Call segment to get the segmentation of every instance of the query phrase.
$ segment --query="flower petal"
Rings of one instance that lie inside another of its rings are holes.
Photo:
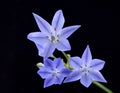
[[[55,68],[55,66],[52,60],[50,59],[46,59],[44,62],[45,67],[49,69],[50,70]]]
[[[82,76],[80,81],[82,85],[86,86],[84,87],[89,87],[92,82],[92,80],[89,74],[84,73]]]
[[[56,45],[56,48],[61,51],[64,51],[71,50],[71,47],[68,40],[66,39],[61,39],[61,41],[60,39]]]
[[[80,27],[82,26],[79,25],[75,25],[77,26],[73,26],[65,27],[63,30],[59,31],[60,36],[63,38],[67,38],[72,34]]]
[[[84,52],[83,51],[82,60],[83,60],[85,65],[88,65],[89,63],[92,59],[92,57],[90,49],[88,45],[87,46]]]
[[[61,58],[55,58],[54,60],[55,68],[59,70],[63,69],[64,65]]]
[[[32,13],[35,19],[38,26],[41,31],[42,32],[46,34],[47,35],[51,34],[50,33],[50,24],[48,22],[38,15],[34,13]]]
[[[61,71],[61,74],[65,77],[69,75],[72,71],[67,68],[63,68]]]
[[[74,70],[74,71],[70,73],[64,81],[64,83],[76,81],[80,79],[81,77],[82,71],[78,70]]]
[[[39,52],[39,54],[43,54],[42,53],[44,50],[43,46],[39,44],[35,43],[36,46]]]
[[[90,66],[91,68],[96,70],[100,70],[104,67],[105,61],[98,59],[93,59],[91,62]]]
[[[64,76],[62,75],[58,75],[60,76],[56,76],[56,79],[55,84],[59,84],[59,86],[62,82],[64,78]]]
[[[44,51],[41,53],[43,54],[39,53],[39,56],[45,57],[43,58],[46,59],[52,55],[55,50],[55,45],[51,42],[50,41],[48,42],[47,43],[44,47]]]
[[[89,71],[89,73],[92,78],[92,80],[98,81],[101,82],[107,82],[103,76],[99,71],[95,71],[91,70],[93,71]]]
[[[56,77],[55,76],[51,76],[51,77],[46,78],[44,82],[44,88],[45,88],[54,84],[55,84],[55,79]]]
[[[70,63],[71,67],[73,67],[75,69],[79,69],[82,65],[83,63],[81,59],[79,58],[81,57],[76,57],[78,56],[74,57],[71,57],[70,59]]]
[[[52,25],[56,31],[62,29],[63,26],[65,21],[62,10],[58,10],[55,14],[52,21]]]
[[[44,68],[39,69],[37,72],[41,77],[41,78],[45,79],[46,78],[51,77],[51,75],[52,75],[50,70],[46,68],[42,67]]]
[[[45,46],[49,41],[45,34],[44,34],[41,32],[34,32],[29,34],[28,34],[27,38],[35,43],[36,46],[39,52],[39,53],[40,56],[44,56],[43,52],[44,54],[44,48]]]
[[[31,32],[33,33],[29,33],[27,36],[28,39],[38,44],[42,44],[43,45],[46,41],[47,43],[48,39],[45,34],[44,34],[41,32]]]

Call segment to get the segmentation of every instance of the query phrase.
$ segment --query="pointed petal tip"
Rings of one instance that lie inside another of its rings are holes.
[[[43,88],[46,88],[50,86],[51,85],[48,85],[44,84]]]
[[[107,83],[106,79],[104,82],[105,83]]]
[[[62,13],[62,9],[60,9],[56,12]]]
[[[34,17],[36,15],[33,11],[32,14]]]
[[[48,87],[44,85],[43,88],[44,88]]]
[[[27,36],[27,39],[29,39],[29,36],[30,32]]]
[[[33,12],[32,13],[32,14],[35,19],[39,16],[39,17],[41,17]]]
[[[71,81],[67,76],[66,79],[62,82],[64,83],[68,83],[73,82],[75,81]]]
[[[37,72],[38,75],[40,75],[39,72],[40,72],[40,68]]]
[[[65,83],[69,83],[71,81],[67,81],[67,79],[66,79],[62,82]]]
[[[90,48],[88,44],[86,48],[89,49]]]
[[[84,87],[88,88],[91,84],[91,83],[89,84],[85,84],[81,83]]]
[[[76,27],[78,30],[81,26],[82,25],[77,25]]]
[[[104,80],[100,82],[106,83],[107,83],[107,82],[105,78],[102,79]]]
[[[81,27],[81,25],[73,25],[73,27],[75,27],[77,29]]]
[[[83,85],[87,88],[91,85]]]
[[[78,29],[82,26],[80,25],[74,25],[73,27],[77,30]]]
[[[77,25],[79,29],[81,26],[81,25]]]
[[[36,13],[32,12],[33,15]]]
[[[63,11],[60,9],[56,11],[55,14],[63,14]]]
[[[32,14],[34,17],[35,18],[40,17],[38,18],[43,18],[37,14],[33,12],[32,13]]]
[[[88,51],[90,51],[90,46],[88,44],[86,47],[87,52]]]
[[[91,53],[90,46],[88,44],[86,48],[87,50],[88,51]]]
[[[63,83],[67,83],[65,79],[63,82]]]
[[[30,40],[31,40],[31,34],[30,32],[27,36],[27,39]]]

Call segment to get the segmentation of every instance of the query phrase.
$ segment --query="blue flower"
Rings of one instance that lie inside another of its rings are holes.
[[[33,32],[29,34],[28,34],[27,38],[35,43],[39,52],[39,56],[45,57],[43,58],[46,59],[52,55],[56,48],[60,51],[66,51],[71,50],[71,47],[68,40],[67,39],[70,35],[76,31],[80,26],[80,25],[71,26],[63,28],[63,26],[65,22],[64,16],[63,15],[62,10],[58,10],[55,14],[52,21],[52,25],[51,25],[41,17],[34,13],[33,14],[34,17],[39,28],[41,32]]]
[[[106,82],[106,81],[102,75],[99,70],[101,70],[104,66],[105,62],[103,60],[97,59],[92,59],[92,57],[89,46],[87,46],[82,56],[82,58],[76,57],[71,57],[70,62],[70,64],[74,69],[67,77],[64,82],[64,83],[69,82],[75,81],[80,79],[81,84],[85,86],[85,87],[89,87],[92,82],[93,81]]]
[[[42,67],[39,69],[37,73],[41,76],[41,78],[45,79],[44,84],[44,88],[50,86],[54,84],[61,84],[64,78],[65,77],[72,71],[64,67],[64,63],[63,63],[61,58],[55,58],[54,61],[50,60],[51,59],[46,59],[44,62],[44,67]]]

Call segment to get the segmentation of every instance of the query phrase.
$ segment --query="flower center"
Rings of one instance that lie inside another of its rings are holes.
[[[58,43],[59,39],[59,34],[57,30],[56,32],[56,29],[52,27],[50,28],[51,32],[50,35],[46,37],[51,41],[51,42],[55,44]]]
[[[59,76],[60,74],[61,73],[57,70],[56,70],[52,73],[56,76]]]
[[[53,43],[57,43],[58,41],[58,37],[56,36],[51,36],[51,40]]]
[[[83,68],[82,66],[82,71],[86,73],[90,72],[89,71],[89,67],[85,66]]]

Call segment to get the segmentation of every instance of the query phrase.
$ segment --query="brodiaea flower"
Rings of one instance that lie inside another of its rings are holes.
[[[57,59],[53,59],[55,60],[53,61],[49,59],[46,59],[44,62],[44,67],[40,68],[38,72],[39,75],[44,79],[45,79],[44,84],[44,88],[50,86],[54,84],[61,84],[64,78],[65,77],[72,71],[64,67],[64,65],[61,58],[55,58]]]
[[[45,58],[43,59],[45,59],[52,55],[56,48],[60,51],[66,51],[71,50],[71,47],[68,40],[67,39],[68,37],[80,27],[80,25],[71,26],[63,28],[63,27],[65,20],[63,15],[62,10],[58,10],[55,14],[52,21],[52,25],[51,25],[41,17],[34,13],[33,14],[34,17],[41,32],[33,32],[28,35],[28,39],[34,42],[36,45],[39,51],[39,55],[43,57]]]
[[[85,86],[85,87],[89,87],[92,82],[93,81],[106,82],[106,81],[102,75],[99,71],[100,70],[104,67],[105,62],[103,60],[97,59],[92,59],[92,56],[88,45],[84,52],[82,56],[82,58],[77,57],[73,57],[70,59],[70,63],[71,65],[74,69],[68,76],[65,80],[64,82],[70,82],[75,81],[80,79],[81,84]]]

